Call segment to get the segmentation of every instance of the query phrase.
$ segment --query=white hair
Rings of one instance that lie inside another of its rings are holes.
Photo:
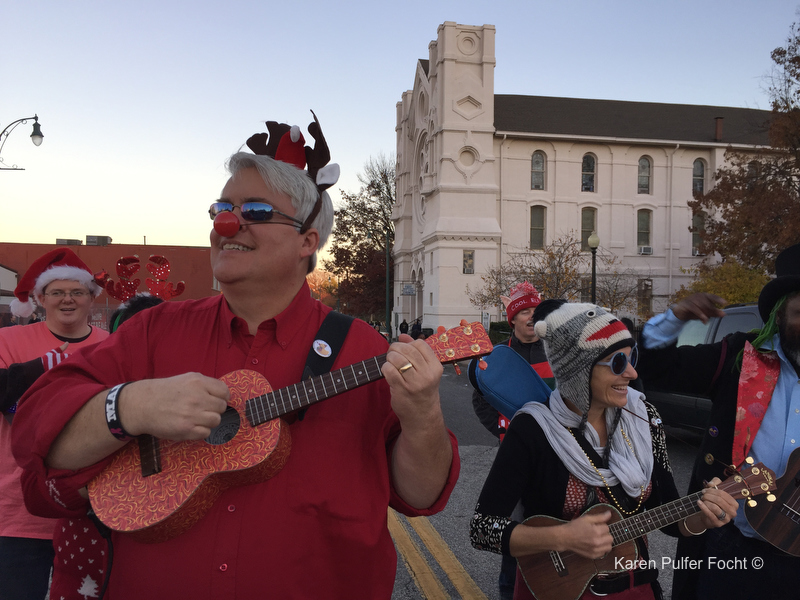
[[[232,177],[245,168],[256,168],[267,186],[272,190],[287,195],[296,211],[295,217],[303,222],[312,211],[320,194],[316,185],[306,172],[290,164],[275,160],[268,156],[239,152],[229,158],[227,168]],[[308,272],[314,271],[317,260],[317,253],[325,244],[332,230],[334,212],[332,202],[327,192],[321,191],[322,205],[318,214],[310,226],[319,232],[319,244],[317,250],[311,258]]]

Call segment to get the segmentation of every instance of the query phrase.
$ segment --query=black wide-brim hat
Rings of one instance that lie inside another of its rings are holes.
[[[776,260],[776,278],[767,283],[762,290],[759,297],[758,306],[762,320],[766,323],[773,309],[778,301],[787,294],[796,291],[800,291],[800,243],[781,251]]]

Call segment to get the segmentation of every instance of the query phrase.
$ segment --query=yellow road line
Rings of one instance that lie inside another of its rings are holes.
[[[420,549],[400,520],[399,516],[391,507],[388,511],[388,526],[390,533],[411,576],[423,597],[429,600],[451,600],[448,595],[423,556]]]
[[[446,543],[427,518],[423,517],[407,518],[410,524],[451,581],[462,599],[479,600],[487,600],[487,597],[472,579]]]

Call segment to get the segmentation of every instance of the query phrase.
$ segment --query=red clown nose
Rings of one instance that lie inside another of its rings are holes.
[[[219,213],[214,219],[213,226],[217,234],[223,237],[232,237],[240,230],[240,222],[237,216],[233,212],[228,211]]]

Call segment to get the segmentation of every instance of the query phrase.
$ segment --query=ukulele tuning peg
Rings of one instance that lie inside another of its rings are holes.
[[[456,362],[453,366],[454,366],[455,373],[460,376],[461,375],[461,371],[460,367]]]
[[[465,319],[461,319],[460,322],[460,326],[465,326],[469,325],[469,322]]]
[[[767,501],[771,503],[776,501],[776,496],[773,494],[768,494],[766,497]]]
[[[482,370],[486,370],[488,366],[488,363],[481,357],[478,363],[478,368]]]
[[[445,327],[440,325],[437,329],[437,334],[440,335],[444,333],[445,333],[446,329]]]
[[[748,506],[751,508],[755,508],[757,505],[757,501],[753,499],[751,499],[747,501]]]
[[[745,460],[745,462],[749,465],[753,465],[755,461],[754,460],[752,457],[748,456]]]

